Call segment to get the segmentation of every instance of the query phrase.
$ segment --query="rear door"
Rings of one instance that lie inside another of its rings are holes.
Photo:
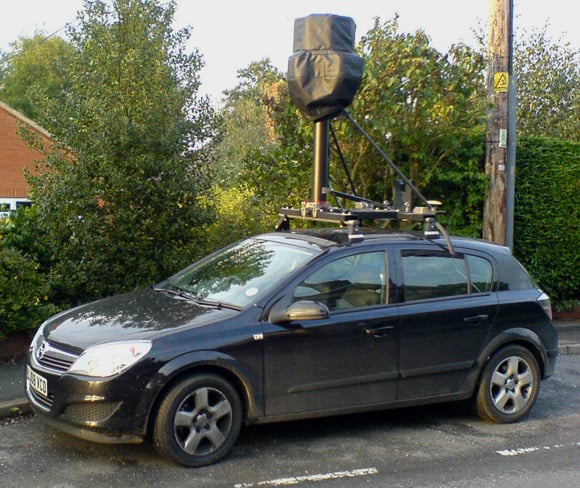
[[[464,391],[466,376],[473,366],[486,341],[498,307],[496,294],[491,292],[493,269],[491,261],[481,256],[458,253],[452,256],[446,251],[423,248],[401,248],[397,256],[397,271],[400,324],[400,371],[399,400],[404,400],[451,395]]]

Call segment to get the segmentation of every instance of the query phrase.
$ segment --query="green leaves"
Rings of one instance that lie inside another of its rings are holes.
[[[550,296],[557,301],[568,300],[578,298],[580,289],[580,275],[578,271],[580,264],[580,213],[577,202],[577,196],[580,192],[580,143],[551,139],[526,137],[519,140],[518,147],[518,156],[516,172],[514,253]]]
[[[580,141],[580,95],[578,89],[580,82],[579,50],[568,43],[564,43],[560,40],[552,40],[547,37],[546,26],[541,30],[533,31],[524,36],[517,37],[514,49],[514,73],[517,77],[518,119],[518,130],[530,136],[558,138],[563,140]]]
[[[57,308],[49,302],[49,285],[46,277],[37,271],[38,265],[34,260],[25,256],[14,248],[0,245],[0,340],[9,332],[35,329],[48,316],[57,312]]]
[[[68,28],[74,50],[65,71],[69,87],[60,97],[40,97],[38,106],[42,107],[41,122],[61,142],[63,150],[47,156],[51,169],[32,179],[40,225],[45,229],[53,249],[51,281],[60,301],[77,302],[120,292],[157,281],[187,264],[202,251],[195,247],[196,227],[209,220],[212,214],[198,204],[199,195],[206,190],[204,178],[206,156],[203,147],[211,133],[214,115],[206,100],[197,96],[198,70],[202,63],[198,53],[187,54],[183,44],[187,39],[187,31],[173,32],[172,25],[174,2],[119,0],[110,4],[97,0],[86,1],[81,24]]]
[[[452,208],[453,216],[449,219],[454,230],[459,230],[454,225],[477,221],[481,213],[473,206],[452,203],[464,201],[463,194],[480,192],[481,184],[478,178],[466,178],[461,182],[451,174],[468,173],[479,167],[483,151],[483,132],[485,121],[485,90],[483,73],[485,65],[482,57],[465,45],[452,46],[448,53],[442,54],[430,46],[430,38],[423,32],[399,33],[397,18],[383,23],[377,18],[374,27],[362,39],[358,49],[365,59],[365,73],[361,88],[349,110],[355,119],[360,122],[373,138],[426,196],[443,200],[445,210]],[[345,142],[345,151],[358,192],[374,200],[393,200],[392,188],[394,176],[381,157],[364,144],[357,143],[358,134],[350,132],[346,126],[341,126],[339,139]],[[346,176],[338,172],[337,181],[342,188],[346,188]],[[478,228],[469,223],[469,232],[477,232]],[[475,147],[472,151],[460,150],[467,147]]]
[[[7,54],[2,61],[0,85],[0,99],[15,109],[20,111],[30,118],[35,120],[38,114],[36,107],[32,98],[35,93],[41,93],[47,96],[57,96],[68,84],[63,72],[67,57],[74,51],[71,46],[59,37],[49,37],[40,31],[31,38],[19,38],[11,44],[13,54]]]

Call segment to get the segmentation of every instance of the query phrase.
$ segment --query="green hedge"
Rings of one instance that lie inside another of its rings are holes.
[[[35,329],[43,320],[57,311],[56,307],[48,301],[49,286],[44,275],[38,272],[38,264],[21,254],[21,252],[11,247],[0,247],[0,340],[11,333]]]
[[[580,143],[542,138],[521,138],[517,143],[515,194],[514,227],[514,254],[555,302],[561,302],[580,299],[580,203],[577,199],[580,195]]]

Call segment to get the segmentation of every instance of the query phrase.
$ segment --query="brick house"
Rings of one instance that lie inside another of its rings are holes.
[[[42,154],[38,151],[31,149],[19,134],[19,126],[24,125],[36,132],[47,145],[51,143],[51,138],[47,131],[34,122],[0,101],[0,217],[6,217],[8,212],[15,210],[21,206],[27,206],[31,204],[28,197],[30,189],[25,176],[25,170],[34,171],[36,161],[42,158]]]

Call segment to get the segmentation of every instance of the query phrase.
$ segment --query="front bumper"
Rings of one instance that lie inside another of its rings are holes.
[[[144,436],[140,435],[132,434],[115,433],[107,430],[96,430],[91,427],[76,425],[69,423],[64,418],[57,418],[46,415],[44,411],[37,408],[35,404],[31,402],[32,409],[37,414],[42,417],[46,424],[60,431],[72,436],[89,441],[104,444],[134,444],[143,442]]]
[[[32,373],[27,373],[26,388],[26,395],[33,410],[49,424],[59,430],[80,438],[101,443],[137,443],[142,441],[146,433],[147,419],[150,405],[153,401],[147,390],[147,381],[132,373],[110,378],[90,378],[54,372],[35,364],[35,360],[31,357],[27,366]],[[46,380],[46,390],[42,391],[27,378],[30,374],[40,376]]]

